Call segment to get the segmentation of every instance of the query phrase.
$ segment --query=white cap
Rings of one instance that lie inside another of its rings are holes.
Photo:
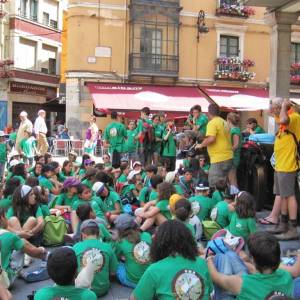
[[[134,170],[130,171],[130,172],[127,177],[127,180],[132,180],[135,175],[140,174],[140,171]]]
[[[196,191],[203,191],[211,189],[210,188],[210,187],[204,184],[198,184],[200,185],[196,186]]]
[[[93,184],[92,190],[96,193],[101,193],[104,189],[105,186],[103,182],[97,182]]]
[[[28,115],[26,111],[22,111],[20,114],[21,117],[27,117]]]
[[[14,159],[10,161],[9,165],[10,167],[14,167],[14,166],[19,164],[20,163],[19,160]]]
[[[46,111],[41,109],[41,110],[38,111],[38,115],[40,115],[40,113],[46,113]]]
[[[139,161],[135,161],[133,164],[133,168],[137,165],[142,166],[142,163]]]
[[[21,197],[24,198],[31,192],[32,189],[33,188],[27,185],[23,185],[21,189]]]
[[[173,182],[175,179],[175,177],[177,173],[176,171],[171,171],[173,172],[169,172],[166,174],[165,181],[169,183],[173,183]]]
[[[0,131],[0,137],[4,137],[5,135],[4,131]]]

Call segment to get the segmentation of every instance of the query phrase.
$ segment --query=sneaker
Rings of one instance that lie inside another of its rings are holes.
[[[32,262],[33,261],[32,257],[26,254],[24,256],[24,267],[28,267]]]

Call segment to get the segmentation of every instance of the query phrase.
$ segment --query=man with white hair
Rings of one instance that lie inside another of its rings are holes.
[[[45,121],[46,113],[44,110],[39,110],[38,112],[38,116],[35,121],[34,126],[34,131],[36,136],[37,142],[37,150],[39,153],[39,154],[43,155],[47,152],[49,147],[46,136],[47,132],[47,126]]]
[[[299,164],[298,147],[300,139],[300,115],[294,111],[293,107],[290,101],[286,99],[284,100],[277,98],[272,101],[271,109],[276,121],[279,125],[279,129],[275,141],[274,148],[275,162],[274,185],[274,192],[276,196],[276,200],[274,204],[274,208],[280,205],[281,215],[280,222],[275,229],[269,232],[277,234],[276,237],[280,240],[290,240],[299,239],[299,236],[297,232],[297,217],[298,207],[295,194],[297,173],[299,169]]]
[[[20,153],[22,152],[20,146],[21,141],[25,138],[26,134],[24,133],[27,132],[30,134],[32,134],[33,129],[33,125],[31,121],[28,119],[28,115],[27,112],[23,111],[19,114],[21,122],[17,133],[16,143],[15,146],[17,151]]]

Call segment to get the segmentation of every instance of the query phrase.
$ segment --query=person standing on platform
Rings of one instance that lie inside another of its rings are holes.
[[[21,122],[17,133],[16,143],[15,144],[16,150],[20,153],[21,153],[20,142],[27,136],[26,132],[30,133],[31,134],[33,130],[33,126],[32,122],[28,119],[28,115],[27,112],[23,111],[19,114]]]
[[[86,140],[84,146],[84,152],[86,153],[93,154],[94,156],[94,152],[97,144],[98,134],[99,129],[96,123],[96,117],[92,115],[90,117],[90,125],[86,132]]]
[[[35,121],[34,126],[34,131],[36,136],[37,144],[37,151],[42,155],[44,155],[46,153],[47,153],[49,147],[46,136],[48,129],[45,121],[46,113],[44,110],[39,110],[38,112],[38,116]]]

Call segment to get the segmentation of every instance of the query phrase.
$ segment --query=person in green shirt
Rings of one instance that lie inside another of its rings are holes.
[[[38,178],[40,175],[41,177],[43,164],[39,162],[36,162],[35,165],[30,173],[30,176],[33,177],[34,177]]]
[[[22,154],[24,159],[26,160],[24,161],[30,165],[28,166],[32,166],[34,158],[35,152],[36,152],[36,148],[35,146],[36,142],[35,138],[31,136],[31,133],[25,131],[24,133],[24,137],[20,142],[20,148],[22,152],[20,153]]]
[[[84,268],[91,262],[94,267],[94,275],[91,284],[92,289],[98,297],[105,295],[108,291],[110,287],[110,276],[115,274],[117,267],[117,258],[110,245],[99,240],[99,226],[94,220],[90,219],[85,221],[80,225],[81,237],[82,241],[75,244],[73,248],[77,257],[78,266],[80,271]]]
[[[111,154],[115,151],[122,153],[126,150],[124,146],[125,146],[126,143],[127,133],[125,126],[121,123],[117,121],[118,116],[116,111],[111,111],[111,116],[112,122],[105,128],[104,133],[103,139],[105,144],[109,149],[110,154]]]
[[[73,164],[69,160],[65,160],[63,163],[61,171],[59,177],[62,183],[63,181],[69,177],[74,177],[75,174],[73,170]]]
[[[138,226],[133,217],[127,214],[121,214],[115,221],[115,226],[118,231],[119,239],[116,245],[116,253],[120,260],[117,270],[116,274],[118,279],[122,285],[129,287],[134,288],[150,264],[150,247],[152,240],[152,238],[150,234],[146,232],[140,233],[138,229]]]
[[[121,214],[122,210],[122,206],[120,197],[116,192],[109,189],[107,185],[102,182],[96,182],[93,186],[93,190],[98,198],[99,196],[102,201],[102,205],[104,213],[105,211],[105,216],[107,220],[111,223]]]
[[[237,195],[235,205],[235,211],[231,214],[230,222],[226,229],[230,231],[231,234],[238,237],[242,237],[246,242],[251,234],[256,232],[255,207],[255,200],[253,196],[247,192],[243,191]]]
[[[116,184],[121,183],[119,184],[123,184],[127,182],[127,177],[130,171],[130,165],[126,163],[123,163],[120,167],[121,173],[116,182]]]
[[[150,192],[148,201],[158,200],[158,185],[162,183],[164,180],[162,176],[158,175],[155,175],[151,177],[150,182],[151,186],[151,190]]]
[[[192,128],[192,130],[201,135],[201,137],[205,137],[206,135],[206,130],[208,122],[208,118],[204,113],[203,115],[201,107],[200,105],[196,105],[192,107],[190,111],[192,116],[192,119],[189,119],[189,122]]]
[[[174,172],[169,172],[166,174],[165,181],[171,183],[174,187],[176,191],[177,194],[182,195],[184,194],[182,187],[178,184],[179,180],[179,175],[177,171],[172,171]]]
[[[136,161],[138,157],[137,153],[138,147],[138,140],[137,142],[138,132],[136,126],[136,124],[134,120],[130,120],[128,126],[127,135],[126,146],[126,150],[128,154],[129,164],[130,165]]]
[[[2,181],[4,174],[5,168],[7,161],[7,155],[10,150],[10,147],[6,141],[5,137],[5,133],[2,131],[0,131],[0,180]]]
[[[163,140],[162,145],[162,162],[163,164],[166,168],[167,172],[172,171],[174,171],[176,167],[176,143],[175,138],[174,123],[173,121],[169,121],[168,120],[166,129],[163,133],[162,136]]]
[[[224,198],[225,192],[227,188],[227,184],[226,180],[222,179],[221,179],[216,182],[216,188],[212,195],[212,201],[214,206],[219,202],[224,200]]]
[[[14,191],[15,193],[16,188],[20,186],[21,184],[20,180],[17,178],[10,178],[6,183],[3,193],[3,197],[0,201],[0,208],[3,208],[7,210],[12,206],[12,198]]]
[[[281,296],[292,297],[293,281],[290,273],[279,268],[280,262],[280,254],[281,252],[279,243],[275,237],[268,233],[264,232],[257,232],[250,236],[247,243],[250,255],[252,256],[253,266],[248,262],[247,266],[251,267],[252,273],[240,275],[226,275],[219,272],[214,265],[214,257],[212,256],[208,257],[207,262],[210,274],[214,284],[223,289],[240,300],[260,300],[275,299],[275,296]]]
[[[169,200],[172,194],[177,193],[171,183],[163,182],[158,185],[158,196],[157,200],[150,201],[140,210],[137,216],[145,220],[140,229],[143,231],[145,231],[155,224],[159,226],[167,220],[172,218],[169,206]]]
[[[154,237],[151,248],[150,253],[153,262],[144,273],[133,292],[130,298],[132,300],[151,300],[155,298],[159,300],[178,299],[198,299],[209,300],[213,288],[212,283],[205,260],[199,257],[196,242],[189,230],[182,222],[175,220],[168,220],[159,227]]]
[[[87,171],[85,175],[81,180],[81,183],[87,186],[88,186],[91,190],[93,185],[96,181],[97,168],[96,170],[96,168],[92,168],[88,170]]]
[[[39,178],[39,183],[41,187],[43,187],[48,190],[50,194],[55,195],[59,195],[61,191],[61,185],[57,182],[59,181],[52,180],[52,176],[54,176],[54,172],[53,167],[49,164],[47,164],[42,167],[42,173],[40,177]]]
[[[258,121],[254,118],[249,118],[246,123],[246,132],[248,132],[250,134],[260,134],[265,133],[265,131],[262,127],[258,125]]]
[[[21,184],[24,184],[27,177],[27,172],[25,164],[23,162],[19,162],[19,163],[13,166],[11,170],[12,171],[10,179],[11,178],[18,178],[20,180]],[[7,180],[9,179],[8,177]]]
[[[12,286],[14,281],[17,277],[22,269],[23,265],[23,256],[21,261],[15,260],[13,265],[11,265],[13,251],[21,251],[26,254],[36,258],[45,259],[47,255],[47,251],[42,247],[38,247],[38,248],[34,246],[26,240],[21,238],[20,236],[12,232],[8,231],[8,221],[5,215],[5,210],[2,208],[0,208],[0,229],[1,259],[1,267],[7,274],[10,282],[10,286]]]
[[[155,115],[152,117],[153,129],[154,135],[153,150],[152,148],[153,156],[153,164],[158,165],[160,159],[162,147],[162,143],[163,133],[165,130],[165,128],[161,125],[160,121],[160,117],[159,115]]]
[[[88,289],[84,288],[75,287],[75,279],[77,274],[78,266],[77,258],[74,250],[68,247],[61,247],[52,251],[48,258],[47,265],[47,270],[50,277],[55,283],[55,285],[50,287],[44,287],[36,292],[34,296],[34,300],[48,300],[59,299],[82,300],[97,300],[96,294],[92,291]]]
[[[10,230],[15,233],[24,238],[29,239],[37,235],[42,231],[44,224],[43,213],[36,200],[33,188],[27,185],[23,185],[18,187],[15,191],[13,195],[13,201],[12,206],[8,210],[6,216],[8,218],[8,222]]]
[[[216,222],[223,228],[227,227],[229,225],[231,217],[232,211],[230,205],[234,202],[235,196],[230,194],[231,193],[226,193],[224,196],[224,200],[218,202],[212,210],[210,215],[211,219],[211,220]]]

